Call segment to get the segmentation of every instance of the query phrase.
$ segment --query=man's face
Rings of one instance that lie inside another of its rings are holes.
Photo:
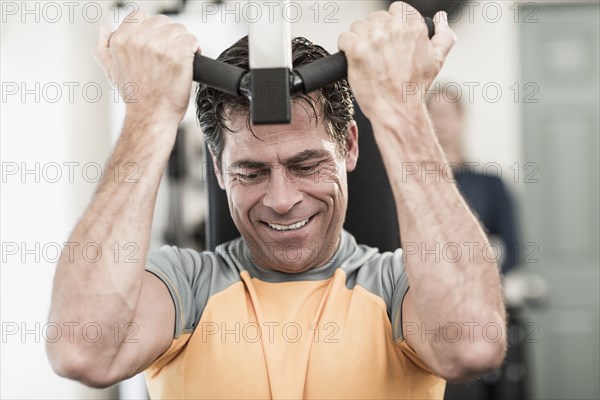
[[[264,268],[285,272],[302,272],[324,264],[332,257],[337,249],[347,206],[347,173],[355,168],[358,155],[356,124],[352,122],[349,126],[346,158],[340,155],[338,145],[328,134],[323,124],[315,125],[315,119],[309,117],[306,107],[294,102],[292,123],[285,125],[267,125],[253,126],[254,135],[246,128],[246,114],[233,117],[230,127],[236,132],[227,136],[222,156],[221,187],[226,190],[232,218],[253,255],[255,262]]]

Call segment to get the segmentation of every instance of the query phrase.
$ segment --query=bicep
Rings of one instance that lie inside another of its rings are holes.
[[[419,358],[429,369],[433,373],[440,376],[441,367],[435,353],[435,349],[431,344],[436,338],[426,334],[427,329],[433,331],[434,327],[428,326],[419,317],[414,306],[414,302],[413,295],[414,291],[409,289],[404,297],[402,305],[402,313],[403,335],[405,340],[408,345],[416,354]]]
[[[164,283],[152,273],[145,271],[143,281],[134,320],[126,329],[120,331],[126,336],[116,362],[118,366],[122,371],[123,379],[127,378],[145,370],[161,355],[166,352],[172,343],[174,335],[175,317],[175,307],[169,291]]]

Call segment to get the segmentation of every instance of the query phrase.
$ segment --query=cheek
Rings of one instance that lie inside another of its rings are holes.
[[[317,178],[315,177],[314,191],[324,197],[331,198],[335,201],[341,197],[343,197],[346,192],[347,182],[347,177],[345,167],[345,162],[339,162],[341,163],[332,164],[321,170]]]
[[[235,215],[244,217],[248,212],[260,199],[260,195],[261,191],[255,186],[232,185],[228,191],[230,211]]]

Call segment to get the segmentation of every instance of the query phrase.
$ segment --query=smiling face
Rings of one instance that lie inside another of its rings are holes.
[[[347,173],[355,168],[358,155],[356,123],[350,122],[348,129],[347,155],[343,158],[337,143],[330,137],[321,121],[317,126],[303,105],[294,102],[292,124],[252,126],[255,135],[246,128],[246,115],[239,115],[233,118],[230,126],[236,133],[227,136],[222,156],[222,168],[218,183],[226,190],[232,218],[250,250],[255,262],[263,268],[285,272],[301,272],[323,265],[333,256],[338,246],[347,206]]]

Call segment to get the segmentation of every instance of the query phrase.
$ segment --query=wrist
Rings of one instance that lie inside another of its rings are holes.
[[[398,123],[412,123],[417,120],[421,120],[427,115],[427,111],[425,103],[415,96],[405,96],[399,93],[393,98],[381,97],[372,103],[363,111],[372,123],[380,124],[389,129],[396,129],[399,127]]]
[[[166,118],[161,118],[156,115],[141,114],[126,112],[121,132],[115,152],[122,153],[120,150],[124,149],[128,159],[133,157],[141,159],[167,159],[174,145],[179,124],[177,120]]]
[[[159,129],[165,131],[174,131],[174,135],[183,117],[172,113],[147,110],[142,110],[127,107],[125,114],[124,126],[128,126],[148,130],[154,130]]]
[[[426,107],[422,102],[413,102],[397,103],[386,109],[379,108],[369,116],[373,129],[374,137],[382,155],[408,162],[441,162],[445,160],[431,124]]]

